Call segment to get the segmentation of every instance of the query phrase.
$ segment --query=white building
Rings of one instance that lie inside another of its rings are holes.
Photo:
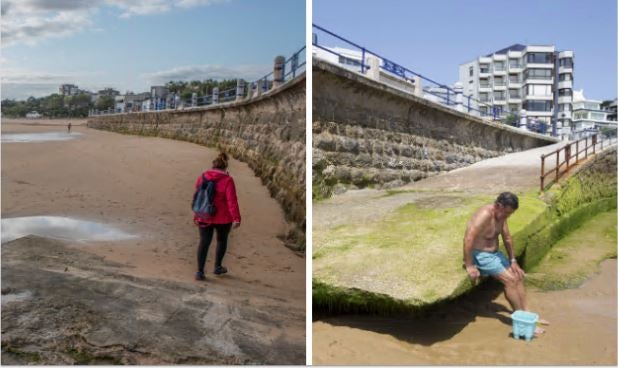
[[[59,93],[64,96],[71,96],[79,94],[79,89],[77,85],[71,84],[61,84],[59,88]]]
[[[124,113],[125,111],[125,96],[123,95],[119,95],[114,97],[114,103],[115,101],[114,107],[114,111],[117,113]]]
[[[26,118],[30,118],[35,119],[40,118],[43,116],[36,111],[31,111],[26,114]]]
[[[522,110],[526,110],[527,121],[542,122],[550,126],[553,118],[555,117],[558,135],[567,136],[570,132],[572,105],[573,73],[573,51],[557,51],[553,45],[527,45],[515,44],[459,66],[459,80],[464,89],[464,95],[470,95],[480,102],[474,105],[483,113],[491,115],[494,108],[501,118],[511,112],[519,115]]]
[[[573,101],[572,124],[572,132],[571,139],[577,139],[597,133],[603,128],[609,128],[616,129],[618,126],[616,121],[608,120],[609,111],[601,109],[601,101],[597,100],[590,100],[585,98],[582,90],[578,91],[574,91]]]
[[[423,96],[420,79],[416,78],[404,77],[404,73],[399,66],[376,56],[366,53],[364,63],[362,63],[363,55],[361,51],[348,49],[339,47],[314,46],[312,52],[314,57],[340,66],[355,72],[364,74],[370,78],[381,82],[390,86],[418,96]]]

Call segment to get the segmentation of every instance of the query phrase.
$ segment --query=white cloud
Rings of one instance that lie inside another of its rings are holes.
[[[260,65],[245,65],[231,66],[209,65],[192,65],[177,67],[171,69],[144,74],[141,77],[153,83],[158,84],[167,82],[172,80],[176,81],[181,80],[185,81],[196,80],[214,79],[216,80],[241,78],[250,81],[256,80],[267,74],[272,66]]]
[[[94,27],[92,17],[101,6],[108,6],[120,9],[120,18],[164,13],[169,11],[173,8],[188,8],[200,6],[206,6],[229,1],[228,0],[79,0],[3,0],[1,5],[2,15],[1,33],[3,47],[18,43],[33,45],[44,39],[51,38],[65,37],[91,27],[95,31],[101,28]]]

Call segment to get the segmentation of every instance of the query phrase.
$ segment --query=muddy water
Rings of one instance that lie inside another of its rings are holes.
[[[86,241],[112,241],[133,239],[137,237],[114,228],[110,226],[95,222],[72,219],[73,218],[50,216],[33,216],[29,217],[6,218],[1,220],[2,227],[1,244],[10,241],[29,235],[34,235],[56,239],[81,242]]]
[[[65,141],[77,138],[83,136],[83,134],[74,132],[74,133],[69,134],[66,132],[46,132],[44,133],[24,133],[6,134],[2,134],[1,141],[3,143],[33,143],[37,142],[60,141]]]
[[[617,322],[616,287],[616,259],[602,262],[601,272],[577,289],[546,292],[528,290],[530,308],[552,323],[547,329],[547,333],[529,343],[512,339],[508,304],[496,283],[488,283],[464,298],[434,311],[421,319],[363,316],[330,317],[313,322],[313,364],[398,364],[517,365],[524,364],[547,365],[616,365],[616,326]]]

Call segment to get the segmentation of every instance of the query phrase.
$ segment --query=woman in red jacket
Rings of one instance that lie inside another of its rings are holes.
[[[220,153],[218,157],[213,161],[213,168],[202,173],[207,180],[215,181],[215,192],[213,201],[216,211],[214,215],[207,218],[207,219],[195,214],[194,221],[199,227],[200,241],[197,254],[198,266],[198,270],[196,274],[196,280],[205,280],[204,268],[209,247],[215,230],[217,234],[217,247],[214,274],[219,275],[227,272],[227,268],[222,266],[222,261],[226,251],[228,236],[232,228],[239,228],[241,220],[234,182],[226,170],[228,165],[228,156],[224,153]],[[200,187],[202,180],[202,175],[200,175],[195,186],[196,190]]]

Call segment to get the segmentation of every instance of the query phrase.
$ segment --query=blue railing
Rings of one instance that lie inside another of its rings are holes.
[[[274,72],[271,72],[252,82],[237,81],[236,87],[221,91],[215,88],[210,95],[199,96],[196,94],[188,99],[181,99],[179,95],[175,93],[170,94],[164,98],[157,98],[152,101],[146,109],[141,108],[137,111],[119,111],[112,109],[101,111],[91,111],[90,116],[99,115],[115,114],[137,112],[174,110],[220,104],[236,100],[238,95],[245,96],[250,96],[262,94],[272,89],[276,81],[281,84],[289,81],[302,74],[306,69],[306,46],[304,46],[283,62],[281,80],[277,81],[274,80]]]
[[[427,85],[422,89],[423,97],[433,96],[439,102],[450,107],[457,106],[457,93],[453,88],[403,66],[383,56],[320,26],[312,23],[313,33],[312,42],[313,46],[327,53],[326,59],[333,61],[332,56],[337,58],[336,62],[343,65],[347,68],[365,74],[370,68],[367,58],[372,56],[378,59],[380,69],[414,86],[419,81],[424,81]],[[462,93],[461,103],[465,112],[491,117],[495,120],[500,120],[510,113],[507,107],[501,108],[481,101],[471,96]]]

